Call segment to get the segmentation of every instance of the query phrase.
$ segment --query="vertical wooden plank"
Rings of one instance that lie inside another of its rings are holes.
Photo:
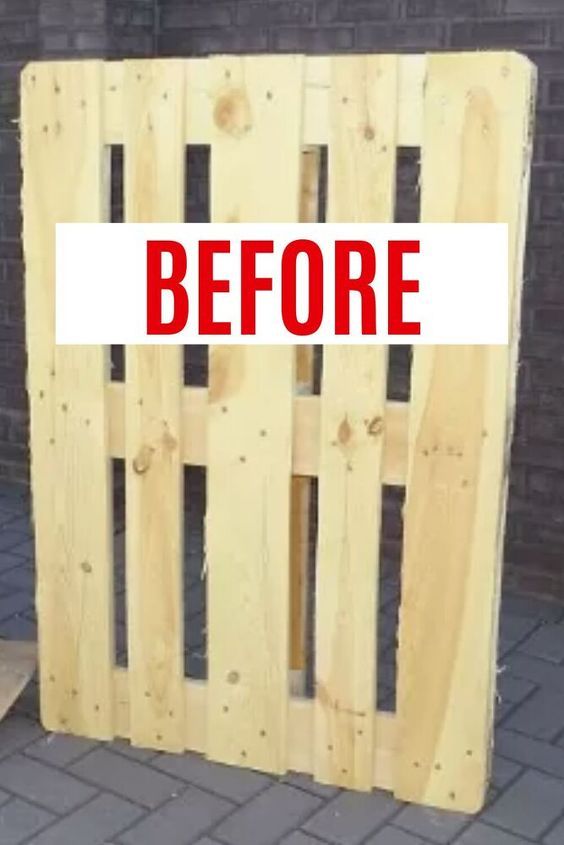
[[[105,406],[106,350],[101,347],[55,347],[55,223],[60,222],[98,222],[106,219],[105,173],[102,120],[102,62],[30,64],[22,74],[22,122],[24,241],[26,268],[26,323],[28,354],[28,385],[31,415],[32,480],[36,544],[38,617],[42,722],[47,729],[107,739],[113,735],[112,693],[113,627],[111,561],[110,478]]]
[[[289,666],[289,546],[292,404],[295,353],[292,347],[277,346],[224,348],[210,350],[208,501],[206,521],[208,573],[208,755],[227,763],[244,764],[275,772],[286,770]],[[286,56],[245,58],[221,57],[212,60],[215,88],[211,181],[213,221],[297,221],[300,197],[300,147],[302,80],[302,57]]]
[[[311,479],[295,476],[291,480],[291,541],[290,564],[290,646],[291,686],[293,694],[302,694],[305,686],[307,619],[307,604],[310,516],[312,486]],[[300,197],[300,222],[318,222],[319,194],[320,148],[306,149],[302,154],[301,190]],[[299,394],[311,394],[313,386],[314,364],[314,346],[298,345],[296,349],[296,386]]]
[[[316,662],[314,772],[317,780],[365,790],[371,789],[374,781],[374,713],[376,706],[376,617],[378,585],[382,463],[387,372],[387,348],[379,346],[330,346],[324,348],[319,479],[319,520],[316,592]],[[394,56],[374,57],[339,57],[332,60],[331,116],[329,154],[329,219],[333,222],[393,222],[394,211],[397,114],[397,62]]]
[[[183,385],[182,348],[171,346],[143,346],[126,348],[126,549],[131,741],[136,744],[171,750],[182,750],[185,731],[183,681],[184,670],[183,575],[183,473],[181,441],[181,392]],[[184,97],[184,63],[180,61],[133,61],[125,63],[124,95],[125,111],[125,216],[127,222],[181,222],[183,218],[184,174],[183,111]]]
[[[398,757],[396,795],[402,799],[473,812],[483,804],[490,755],[504,506],[513,404],[523,243],[530,150],[530,116],[534,78],[532,64],[515,53],[429,56],[425,94],[422,163],[422,220],[426,222],[505,222],[509,224],[510,263],[511,335],[509,347],[417,347],[413,361],[400,627],[398,692]]]

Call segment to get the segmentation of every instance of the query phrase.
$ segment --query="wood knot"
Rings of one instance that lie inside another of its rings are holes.
[[[217,99],[214,109],[214,124],[222,131],[237,138],[244,136],[251,128],[252,123],[250,105],[247,97],[243,91],[239,89],[231,89]]]
[[[240,679],[240,674],[239,672],[235,670],[231,670],[227,675],[227,681],[228,683],[233,685],[238,683]]]
[[[352,429],[349,422],[347,417],[345,416],[338,427],[337,436],[338,443],[343,446],[347,445],[351,439],[352,435]]]
[[[384,426],[384,422],[382,416],[375,416],[366,422],[366,430],[368,435],[374,437],[379,435],[383,432]]]
[[[153,450],[148,445],[143,445],[135,457],[132,462],[133,470],[138,474],[143,474],[149,469],[151,462]]]

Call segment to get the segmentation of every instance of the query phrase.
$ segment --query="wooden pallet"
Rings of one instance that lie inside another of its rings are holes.
[[[212,759],[282,774],[289,769],[310,773],[319,781],[367,790],[374,786],[390,789],[401,799],[472,812],[483,804],[490,754],[504,508],[515,382],[534,71],[528,60],[511,52],[415,56],[222,56],[205,59],[30,64],[22,73],[23,196],[33,493],[35,518],[42,720],[46,728],[96,738],[129,737],[134,744],[156,749],[201,751]],[[211,204],[213,221],[292,221],[316,216],[318,148],[328,145],[328,220],[393,222],[397,147],[421,147],[421,221],[509,223],[512,340],[508,347],[420,347],[414,350],[409,404],[386,401],[387,349],[378,346],[325,348],[321,395],[310,395],[311,355],[288,347],[211,347],[208,388],[183,387],[181,348],[148,346],[126,348],[126,383],[109,382],[107,348],[54,346],[54,224],[58,221],[106,221],[109,213],[108,146],[125,145],[125,220],[130,221],[183,221],[185,145],[211,144]],[[184,678],[182,584],[183,464],[207,466],[208,682]],[[406,485],[396,714],[376,711],[376,618],[382,484]],[[303,547],[310,478],[319,482],[319,533],[315,598],[315,699],[290,694],[289,668],[302,665]],[[128,670],[115,667],[110,458],[126,458]]]

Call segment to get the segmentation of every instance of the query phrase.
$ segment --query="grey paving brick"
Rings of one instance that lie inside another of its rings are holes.
[[[99,743],[87,739],[64,734],[49,733],[25,749],[25,754],[41,760],[52,765],[64,768],[95,747]]]
[[[564,782],[539,772],[529,770],[523,773],[514,784],[507,789],[483,814],[484,819],[521,836],[532,838],[539,836],[553,823],[564,810]]]
[[[129,741],[125,740],[114,740],[109,747],[113,750],[131,759],[141,762],[148,762],[158,757],[158,752],[151,749],[142,748],[131,745]]]
[[[186,792],[170,801],[151,813],[136,825],[120,836],[120,840],[126,845],[183,845],[194,841],[201,834],[209,829],[233,809],[233,805],[226,800],[210,794],[191,786]]]
[[[0,571],[1,584],[3,588],[22,590],[26,591],[32,596],[35,584],[35,571],[34,567],[22,561],[19,565],[9,569]]]
[[[476,822],[463,832],[459,838],[455,840],[455,845],[528,845],[527,840],[481,822]]]
[[[497,725],[501,723],[514,711],[516,707],[515,703],[507,701],[496,701],[495,708],[495,724]]]
[[[503,789],[510,781],[515,779],[523,770],[521,766],[494,753],[492,765],[491,780],[491,785],[497,789]]]
[[[425,845],[424,841],[420,838],[392,826],[386,826],[377,833],[366,842],[365,845]]]
[[[525,699],[535,688],[535,683],[526,679],[513,676],[509,672],[505,671],[498,675],[497,680],[497,694],[502,701],[509,701],[513,703],[519,703]]]
[[[55,817],[45,810],[18,799],[13,799],[0,808],[0,842],[4,845],[18,845],[48,824]]]
[[[41,736],[43,732],[40,726],[35,722],[22,716],[13,713],[10,718],[0,722],[0,758],[3,758],[25,747]]]
[[[0,638],[15,640],[21,640],[32,641],[37,639],[37,626],[23,616],[18,614],[7,619],[0,624]]]
[[[34,598],[26,591],[14,591],[11,595],[0,598],[0,622],[21,613],[31,607]]]
[[[0,551],[0,572],[7,572],[13,570],[17,566],[25,566],[25,560],[21,556],[13,554],[12,552]]]
[[[217,840],[214,840],[206,836],[202,839],[198,839],[196,843],[193,845],[221,845],[221,843],[218,843]]]
[[[546,624],[541,627],[522,643],[519,646],[519,650],[534,657],[549,661],[556,663],[562,663],[564,660],[564,623],[559,623],[555,624]]]
[[[533,767],[554,776],[564,778],[564,749],[554,745],[519,734],[515,732],[499,728],[496,732],[496,751],[509,760]]]
[[[502,596],[502,615],[508,613],[520,616],[527,616],[532,617],[541,621],[558,621],[562,619],[564,614],[563,608],[559,605],[555,603],[521,595],[514,594],[507,592]]]
[[[273,781],[268,776],[245,769],[223,765],[209,761],[198,755],[189,753],[181,755],[164,754],[158,757],[152,765],[169,774],[237,803],[246,801],[266,788]]]
[[[294,832],[285,837],[280,841],[280,845],[324,845],[320,839],[311,836],[300,831],[294,831]]]
[[[20,538],[20,542],[13,546],[10,550],[25,557],[29,558],[33,556],[35,551],[34,540],[28,537],[27,539],[25,536]]]
[[[109,794],[101,794],[83,806],[63,818],[31,840],[30,845],[89,845],[105,845],[108,838],[116,835],[134,822],[144,811],[137,806]]]
[[[562,819],[548,832],[543,841],[546,845],[562,845],[564,842],[564,819]]]
[[[321,798],[329,799],[339,793],[339,788],[325,784],[321,784],[314,781],[312,777],[308,775],[300,773],[290,773],[283,777],[283,782],[297,787],[313,794]]]
[[[419,806],[411,805],[404,808],[394,820],[394,825],[434,843],[450,843],[461,830],[468,824],[469,818],[466,814],[439,811]]]
[[[11,530],[17,531],[22,533],[22,535],[30,537],[33,533],[33,527],[28,513],[22,516],[12,516],[10,523]]]
[[[504,727],[519,731],[536,738],[550,741],[556,738],[564,728],[564,693],[543,689],[538,690],[515,710],[504,723]]]
[[[556,664],[518,652],[513,652],[508,659],[507,663],[509,670],[513,675],[533,681],[534,683],[557,691],[564,692],[564,666]]]
[[[517,643],[532,633],[535,629],[539,627],[539,619],[507,613],[501,615],[499,631],[500,638],[508,642]]]
[[[211,833],[227,845],[271,845],[300,825],[320,806],[321,801],[316,797],[282,783],[276,783],[239,808]]]
[[[11,530],[9,527],[4,528],[0,527],[0,552],[7,551],[12,551],[16,545],[21,544],[24,539],[21,532]]]
[[[181,788],[180,781],[105,748],[97,748],[71,766],[69,771],[99,786],[110,790],[149,809],[154,808],[179,792]]]
[[[394,798],[386,793],[377,791],[369,794],[350,792],[343,792],[329,802],[304,825],[304,830],[329,842],[339,845],[355,845],[363,840],[380,825],[389,819],[398,809],[400,805]]]
[[[497,650],[498,662],[504,661],[515,649],[518,641],[500,636],[497,645]]]
[[[59,813],[64,813],[70,811],[93,795],[95,790],[66,773],[45,765],[38,761],[17,754],[3,760],[0,764],[0,787],[22,798],[28,798],[41,806]]]

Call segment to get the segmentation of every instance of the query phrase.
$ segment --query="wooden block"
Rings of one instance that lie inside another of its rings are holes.
[[[183,352],[178,346],[128,346],[126,354],[125,426],[126,478],[126,550],[129,678],[131,699],[131,737],[133,744],[168,750],[182,750],[185,715],[183,688],[184,668],[183,564],[183,481],[181,404],[183,384]],[[180,61],[133,61],[125,63],[125,216],[127,222],[183,222],[184,159],[183,124],[184,83],[184,63]]]
[[[387,377],[387,348],[379,346],[328,346],[324,348],[321,412],[318,552],[316,590],[315,747],[314,772],[319,781],[365,790],[373,788],[374,714],[376,707],[376,610],[378,603],[378,583],[382,469]],[[397,108],[397,62],[395,57],[340,57],[333,59],[329,167],[329,219],[333,222],[392,222],[394,213]]]
[[[36,545],[38,624],[42,721],[47,730],[70,731],[89,737],[109,738],[113,737],[113,597],[110,502],[110,469],[105,402],[108,352],[100,346],[55,347],[55,223],[60,222],[100,222],[107,219],[106,173],[102,121],[102,62],[93,61],[28,65],[22,76],[22,115],[24,242],[26,265],[26,326],[29,361],[28,382],[31,416],[32,481]]]
[[[298,476],[317,476],[319,465],[320,398],[315,395],[297,395],[293,401],[292,473]],[[207,428],[208,406],[208,390],[202,387],[184,387],[182,394],[182,424],[184,435],[182,445],[182,459],[187,465],[206,466],[208,462],[208,435]],[[407,456],[407,437],[408,403],[388,401],[385,410],[385,429],[383,465],[383,483],[400,486],[405,483]],[[123,458],[125,454],[125,441],[124,386],[118,382],[107,384],[107,399],[109,406],[110,436],[110,450],[112,457]]]
[[[293,392],[295,359],[293,347],[223,347],[210,350],[207,513],[206,522],[208,577],[208,755],[227,763],[244,764],[274,772],[285,772],[287,765],[287,720],[289,669],[289,620],[290,490]],[[294,57],[214,58],[214,132],[212,140],[212,217],[214,221],[290,221],[299,219],[302,59]]]
[[[317,146],[327,144],[330,132],[329,119],[331,88],[331,68],[332,58],[328,56],[292,57],[296,59],[303,58],[304,78],[303,118],[301,136],[303,146]],[[214,92],[217,81],[214,74],[214,57],[187,59],[188,83],[186,90],[185,131],[186,144],[209,144],[214,132],[213,124]],[[397,57],[399,78],[398,101],[398,145],[403,146],[420,146],[422,131],[422,107],[426,55],[402,55]],[[119,144],[123,142],[123,62],[106,62],[105,67],[104,105],[105,111],[105,141],[109,144]]]
[[[307,622],[307,606],[310,518],[312,487],[310,478],[294,476],[292,480],[291,505],[291,525],[290,584],[291,589],[290,608],[290,664],[292,672],[292,690],[294,694],[302,694],[305,686]],[[302,161],[300,207],[300,222],[317,222],[319,206],[319,186],[320,148],[308,149],[302,153]],[[296,387],[298,395],[311,394],[313,387],[314,363],[314,346],[298,345],[295,350],[296,356]]]
[[[428,57],[422,160],[422,222],[505,222],[509,223],[511,327],[509,347],[417,347],[413,360],[398,666],[398,763],[395,793],[400,799],[471,812],[479,810],[484,799],[492,740],[498,609],[507,471],[514,397],[524,220],[526,212],[530,149],[530,118],[535,74],[528,60],[515,54],[477,54],[470,56],[445,55]]]

